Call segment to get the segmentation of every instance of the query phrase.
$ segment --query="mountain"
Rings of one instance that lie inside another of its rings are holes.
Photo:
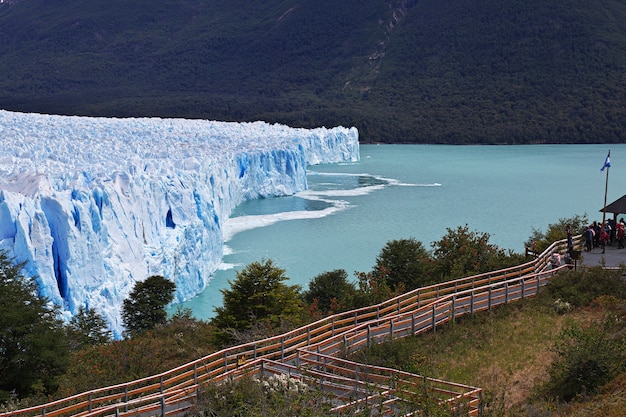
[[[362,142],[474,143],[561,143],[622,142],[626,139],[626,3],[622,0],[527,0],[265,0],[174,0],[163,2],[140,0],[22,0],[0,3],[0,108],[16,111],[95,116],[148,116],[198,118],[229,121],[268,121],[303,127],[344,125],[358,127]]]
[[[188,300],[205,288],[222,260],[225,223],[236,205],[248,199],[292,194],[306,189],[306,167],[311,164],[356,161],[359,157],[357,129],[337,128],[298,129],[261,122],[247,123],[214,122],[203,120],[140,118],[126,119],[56,116],[0,111],[0,248],[25,265],[26,275],[35,277],[41,295],[62,308],[67,318],[84,306],[95,309],[106,319],[117,337],[122,336],[121,306],[136,283],[154,275],[161,275],[176,283],[176,301]]]

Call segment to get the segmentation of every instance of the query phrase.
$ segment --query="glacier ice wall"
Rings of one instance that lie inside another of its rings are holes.
[[[18,260],[27,262],[26,273],[37,278],[40,294],[61,307],[68,318],[82,306],[96,309],[110,324],[116,336],[122,335],[121,306],[136,282],[153,275],[162,275],[176,283],[176,301],[183,301],[204,290],[222,258],[223,242],[221,226],[236,205],[247,199],[293,194],[306,188],[306,167],[311,164],[355,161],[359,159],[358,134],[356,128],[300,129],[260,122],[234,123],[197,120],[143,118],[131,119],[92,118],[29,114],[0,111],[0,247]]]

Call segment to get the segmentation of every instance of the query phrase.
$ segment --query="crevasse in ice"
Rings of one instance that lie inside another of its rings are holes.
[[[175,301],[183,301],[204,290],[222,258],[223,242],[221,226],[236,205],[247,199],[293,194],[306,188],[306,167],[311,164],[355,161],[359,159],[358,133],[355,128],[334,128],[300,129],[260,122],[234,123],[197,120],[145,118],[123,119],[44,115],[0,111],[0,246],[18,261],[26,261],[25,273],[36,278],[40,294],[61,307],[67,319],[82,306],[93,308],[108,321],[116,336],[122,335],[121,305],[135,284],[151,275],[162,275],[176,283]]]

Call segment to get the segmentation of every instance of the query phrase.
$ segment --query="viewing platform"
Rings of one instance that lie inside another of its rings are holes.
[[[606,246],[604,254],[601,248],[595,248],[590,252],[581,251],[581,260],[577,261],[579,265],[583,265],[588,267],[601,266],[611,268],[618,268],[622,266],[626,266],[626,248],[622,249],[617,249],[617,243],[615,243],[611,246]]]

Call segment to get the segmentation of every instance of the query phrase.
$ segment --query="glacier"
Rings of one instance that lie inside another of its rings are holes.
[[[162,275],[176,284],[175,303],[184,301],[204,291],[222,259],[224,244],[223,225],[235,207],[245,200],[294,194],[307,188],[306,174],[308,165],[359,161],[358,129],[344,127],[305,129],[263,122],[240,123],[182,119],[136,118],[121,119],[20,113],[0,110],[0,247],[17,261],[26,263],[24,273],[35,278],[41,295],[60,307],[67,320],[82,306],[95,309],[109,324],[117,339],[124,333],[120,307],[136,283],[152,275]]]

